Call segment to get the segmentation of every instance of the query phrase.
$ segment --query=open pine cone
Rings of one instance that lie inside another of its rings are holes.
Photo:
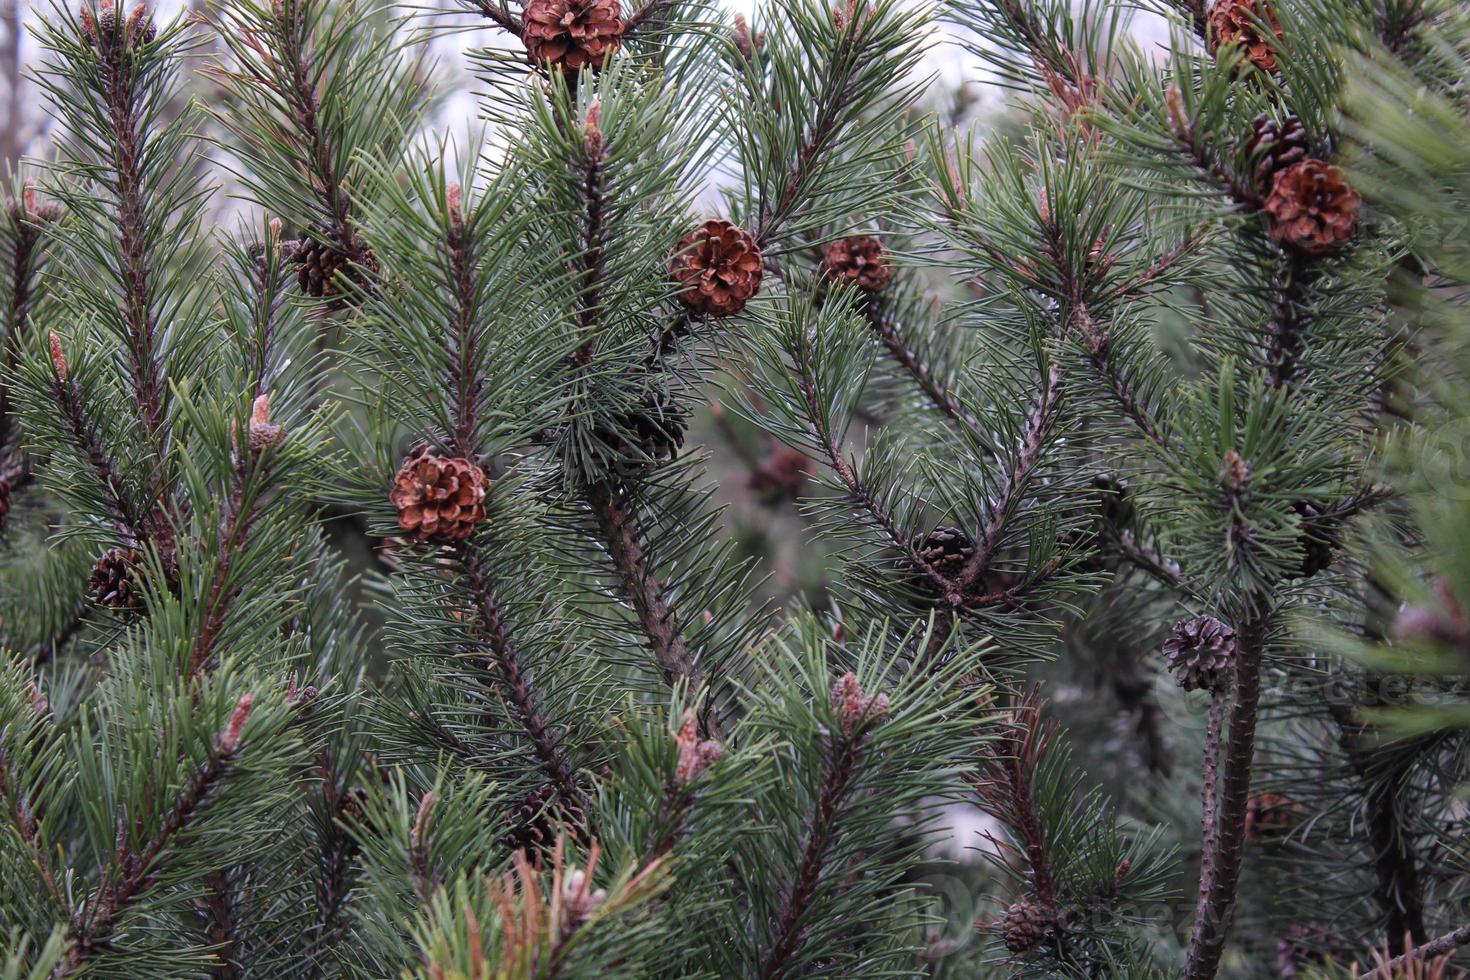
[[[88,596],[94,603],[120,614],[137,614],[145,607],[138,577],[142,574],[143,552],[135,548],[111,548],[103,553],[94,564],[88,581]]]
[[[485,516],[484,500],[489,481],[479,466],[465,458],[439,456],[426,447],[420,447],[408,456],[395,478],[390,500],[398,511],[399,525],[415,540],[421,542],[445,542],[468,538]]]
[[[1023,953],[1035,948],[1054,932],[1056,925],[1055,914],[1043,906],[1023,899],[1008,907],[1001,919],[1000,932],[1007,949],[1014,953]]]
[[[754,235],[724,219],[711,219],[680,242],[669,262],[669,275],[681,288],[676,297],[687,307],[697,313],[719,316],[737,315],[759,290],[763,275],[762,255]]]
[[[1233,666],[1236,652],[1236,630],[1212,616],[1199,616],[1176,623],[1162,647],[1168,667],[1175,671],[1176,681],[1185,690],[1218,689]]]
[[[1268,0],[1217,0],[1208,17],[1210,49],[1213,53],[1228,44],[1239,45],[1251,63],[1265,72],[1274,72],[1277,66],[1273,45],[1282,38],[1281,27]],[[1260,27],[1261,22],[1268,24],[1274,37],[1270,38],[1262,34]]]
[[[848,282],[869,293],[878,293],[886,289],[892,279],[892,270],[886,259],[885,251],[881,242],[877,237],[864,235],[845,238],[828,243],[823,248],[823,265],[829,277],[836,280]]]
[[[1292,114],[1280,122],[1263,113],[1254,118],[1245,146],[1245,158],[1253,168],[1256,190],[1263,196],[1269,194],[1279,173],[1309,157],[1311,149],[1310,141],[1301,120]]]
[[[606,56],[620,47],[623,29],[620,0],[532,0],[524,8],[522,38],[531,59],[551,67],[576,71],[585,66],[600,67]]]
[[[1270,237],[1278,244],[1308,256],[1323,256],[1335,251],[1354,234],[1362,201],[1339,168],[1315,159],[1305,159],[1278,174],[1265,204]]]

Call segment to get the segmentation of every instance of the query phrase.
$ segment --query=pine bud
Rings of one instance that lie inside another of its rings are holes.
[[[734,20],[734,27],[731,34],[732,43],[743,59],[750,62],[763,45],[765,38],[765,32],[752,34],[747,20],[743,14],[736,13]]]
[[[676,764],[674,779],[676,786],[684,788],[705,770],[719,761],[723,754],[723,746],[712,740],[699,740],[696,717],[693,709],[686,709],[680,729],[675,738],[678,749],[678,760]]]
[[[249,443],[251,451],[259,453],[279,446],[285,437],[284,427],[270,422],[270,403],[268,394],[261,394],[254,400],[249,428]]]
[[[1221,471],[1220,480],[1223,487],[1232,494],[1237,494],[1245,490],[1250,484],[1252,480],[1252,474],[1248,465],[1238,451],[1230,450],[1225,454]]]
[[[606,898],[605,889],[590,889],[590,877],[581,869],[572,866],[567,872],[563,880],[562,891],[562,903],[569,921],[574,924],[579,924],[587,919]]]
[[[62,348],[60,339],[55,332],[48,332],[48,341],[50,354],[58,379],[63,382],[68,381],[68,365]]]
[[[600,126],[601,100],[594,100],[589,106],[585,116],[583,129],[584,133],[584,145],[589,158],[595,159],[601,156],[603,144],[603,138]]]
[[[1187,140],[1193,139],[1193,124],[1184,108],[1182,91],[1176,86],[1170,86],[1167,90],[1165,96],[1166,112],[1170,125],[1177,137]]]
[[[218,752],[223,755],[231,755],[237,750],[241,740],[242,732],[254,704],[253,694],[246,692],[239,700],[225,729],[221,734],[218,741]]]
[[[839,724],[844,735],[851,736],[866,724],[882,722],[890,708],[889,698],[884,694],[868,695],[863,692],[856,674],[849,671],[835,682],[831,691],[832,706],[838,712]]]
[[[418,850],[422,848],[426,831],[438,798],[434,791],[430,790],[424,794],[420,801],[411,832],[411,844],[414,850]]]

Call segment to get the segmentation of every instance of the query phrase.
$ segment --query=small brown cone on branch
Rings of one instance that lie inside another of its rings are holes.
[[[355,254],[350,255],[338,248],[312,238],[305,238],[295,244],[291,254],[297,268],[298,283],[304,293],[318,298],[339,296],[346,291],[348,282],[365,285],[364,270],[370,274],[376,273],[379,267],[372,249],[360,241],[353,249]]]
[[[135,614],[142,611],[144,604],[139,578],[144,558],[142,551],[135,548],[111,548],[102,554],[94,564],[88,581],[88,596],[94,603],[120,614]]]
[[[489,483],[482,469],[469,459],[441,456],[423,446],[408,456],[395,478],[390,500],[397,510],[400,527],[418,542],[446,542],[468,538],[485,516],[484,499]]]
[[[1014,953],[1023,953],[1034,949],[1055,931],[1056,923],[1055,914],[1043,906],[1023,899],[1008,907],[1001,919],[1000,930],[1003,941],[1007,949]]]
[[[1288,835],[1302,816],[1300,807],[1284,795],[1272,792],[1265,792],[1250,797],[1247,802],[1244,830],[1246,840],[1253,843],[1280,839]]]
[[[1213,616],[1199,616],[1176,623],[1162,647],[1168,667],[1175,672],[1176,683],[1185,690],[1219,690],[1235,664],[1237,635],[1234,629]]]
[[[737,315],[759,290],[763,276],[762,254],[755,237],[745,230],[724,219],[711,219],[683,239],[676,248],[669,262],[669,276],[680,288],[677,298],[693,312],[716,316]]]
[[[653,462],[674,458],[682,446],[687,428],[688,416],[671,397],[651,391],[646,395],[640,408],[620,416],[616,427],[603,424],[594,425],[593,436],[620,458],[622,462],[634,468]]]
[[[913,544],[920,557],[940,574],[951,579],[959,576],[974,554],[974,543],[963,531],[953,527],[938,527],[929,533],[914,540]]]
[[[885,251],[879,237],[863,235],[836,240],[823,247],[823,266],[830,279],[849,283],[868,293],[880,293],[887,288],[892,278],[892,269],[887,260]]]
[[[1264,196],[1269,194],[1279,173],[1311,156],[1311,145],[1308,135],[1300,119],[1290,115],[1280,122],[1264,113],[1255,117],[1245,144],[1245,156],[1248,163],[1253,167],[1255,186],[1258,193]]]
[[[532,60],[550,67],[576,71],[584,67],[599,68],[608,54],[617,50],[621,43],[623,28],[620,0],[529,0],[524,9],[522,39]]]
[[[1274,46],[1282,37],[1281,27],[1268,0],[1217,0],[1210,12],[1208,20],[1209,45],[1212,54],[1227,44],[1238,45],[1249,62],[1264,71],[1272,74],[1277,68]],[[1262,24],[1269,25],[1270,36],[1262,33]]]
[[[1264,206],[1268,216],[1268,230],[1272,240],[1283,247],[1310,257],[1320,257],[1337,251],[1355,232],[1362,200],[1339,168],[1315,159],[1307,159],[1289,167],[1277,175]]]

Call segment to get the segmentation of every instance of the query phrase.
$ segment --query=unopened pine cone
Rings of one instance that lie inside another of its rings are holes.
[[[1283,247],[1311,257],[1320,257],[1337,251],[1355,232],[1362,200],[1339,168],[1315,159],[1307,159],[1291,166],[1277,175],[1265,206],[1268,218],[1268,230],[1272,240]]]
[[[136,548],[111,548],[104,552],[94,564],[88,580],[88,596],[92,602],[117,613],[127,615],[139,613],[145,607],[140,579],[144,557],[143,552]]]
[[[938,527],[927,534],[914,540],[913,545],[920,557],[940,574],[951,579],[958,577],[974,555],[974,543],[963,531],[953,527]]]
[[[1279,173],[1309,157],[1311,149],[1310,139],[1300,119],[1292,114],[1280,122],[1263,113],[1253,119],[1250,133],[1245,144],[1245,158],[1252,168],[1257,192],[1263,196],[1269,194]]]
[[[350,255],[335,246],[307,237],[298,242],[292,251],[292,258],[297,266],[298,283],[303,292],[317,298],[338,296],[345,292],[349,283],[366,285],[363,269],[372,274],[378,270],[378,264],[371,248],[359,241]]]
[[[727,316],[740,313],[748,302],[759,290],[763,276],[762,254],[754,235],[724,219],[711,219],[683,239],[676,248],[669,262],[669,276],[680,288],[677,298],[693,312],[715,316]]]
[[[485,518],[484,499],[489,483],[482,469],[466,458],[440,456],[426,447],[420,447],[407,457],[395,478],[389,499],[398,511],[399,526],[415,540],[421,542],[446,542],[468,538]]]
[[[892,269],[887,260],[886,253],[880,239],[874,236],[863,235],[845,238],[830,242],[823,247],[823,264],[828,276],[835,280],[852,284],[868,293],[879,293],[886,289],[892,278]]]
[[[670,396],[649,392],[638,409],[619,416],[615,425],[595,425],[593,436],[617,457],[623,469],[635,469],[650,463],[674,458],[682,446],[687,427],[687,415]]]
[[[1282,37],[1282,31],[1269,0],[1217,0],[1208,17],[1209,50],[1214,53],[1224,46],[1232,44],[1239,46],[1248,60],[1263,71],[1271,73],[1277,69],[1274,46]],[[1270,36],[1262,33],[1261,23],[1270,26]]]
[[[1007,949],[1014,953],[1022,953],[1034,949],[1056,930],[1056,917],[1052,911],[1031,901],[1023,900],[1009,906],[1001,919],[1000,932]]]
[[[574,72],[584,67],[600,68],[608,54],[617,50],[622,40],[623,27],[620,0],[532,0],[524,6],[522,38],[531,60],[553,68],[564,68]]]

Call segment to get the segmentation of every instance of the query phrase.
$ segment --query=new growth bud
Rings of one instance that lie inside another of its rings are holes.
[[[867,725],[881,723],[887,716],[890,706],[889,698],[883,694],[871,695],[865,694],[855,673],[848,672],[835,682],[831,691],[832,706],[837,711],[840,727],[844,735],[851,736]]]
[[[254,400],[249,428],[249,444],[252,451],[258,453],[279,446],[285,437],[284,427],[270,422],[270,403],[268,394],[261,394]]]
[[[52,362],[59,380],[63,382],[68,381],[68,367],[59,336],[54,332],[48,332],[48,343]]]
[[[601,156],[603,145],[603,136],[600,126],[601,100],[594,100],[589,106],[585,116],[583,128],[585,149],[589,158],[597,158]]]
[[[218,752],[223,755],[232,755],[238,749],[244,727],[253,707],[254,701],[253,694],[247,693],[241,696],[224,731],[220,735],[218,741]]]
[[[699,740],[696,717],[693,709],[686,709],[680,729],[676,736],[678,755],[674,776],[675,784],[682,789],[704,771],[719,761],[723,754],[723,746],[712,740]]]

